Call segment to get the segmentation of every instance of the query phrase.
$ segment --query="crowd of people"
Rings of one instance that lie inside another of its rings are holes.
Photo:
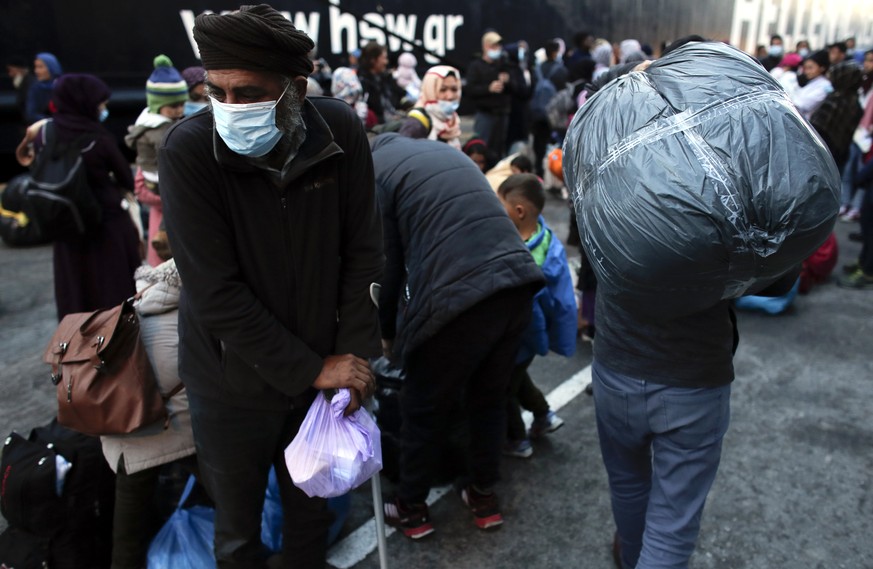
[[[693,354],[696,340],[650,322],[627,336],[637,338],[647,330],[660,344],[639,343],[635,362],[612,365],[627,353],[619,336],[635,320],[616,308],[596,304],[596,280],[583,254],[580,272],[572,276],[563,243],[541,216],[548,193],[562,186],[559,147],[574,114],[600,88],[622,73],[645,70],[654,50],[632,38],[616,43],[580,32],[568,48],[560,38],[535,47],[488,29],[481,37],[481,48],[464,71],[445,64],[422,69],[413,53],[389,54],[386,46],[369,42],[333,71],[315,52],[313,42],[278,12],[262,4],[231,13],[198,15],[193,32],[203,64],[178,71],[168,56],[158,55],[145,85],[146,105],[123,141],[137,154],[133,169],[105,126],[110,89],[95,75],[65,73],[51,53],[7,64],[28,129],[16,155],[24,166],[38,158],[49,130],[64,144],[80,141],[88,179],[102,207],[102,219],[85,234],[54,241],[54,275],[58,317],[116,305],[152,284],[138,304],[146,344],[163,394],[171,396],[169,429],[103,439],[104,454],[118,477],[112,567],[142,568],[149,538],[142,523],[162,465],[179,461],[196,474],[216,506],[214,550],[218,568],[264,567],[259,520],[270,466],[276,467],[284,510],[284,560],[296,567],[324,567],[329,516],[324,499],[308,497],[291,482],[282,455],[319,390],[350,389],[350,413],[377,389],[369,360],[385,356],[407,372],[401,397],[401,454],[398,492],[385,501],[386,521],[416,540],[435,531],[426,502],[445,430],[460,412],[469,431],[469,470],[458,479],[457,490],[478,528],[488,531],[504,523],[495,490],[502,455],[530,458],[535,440],[563,426],[527,371],[535,355],[573,355],[578,337],[595,338],[595,305],[606,336],[595,342],[594,391],[602,453],[610,478],[616,524],[615,554],[618,567],[662,567],[651,560],[668,555],[674,568],[686,566],[696,541],[703,504],[713,479],[728,421],[731,368],[701,380],[702,365],[666,370],[646,358],[656,349],[673,346]],[[841,220],[861,223],[862,255],[837,281],[843,287],[873,290],[873,191],[864,191],[873,179],[873,50],[858,63],[846,41],[812,52],[804,41],[788,54],[777,35],[759,61],[821,137],[842,173]],[[663,433],[648,434],[645,411],[622,428],[615,409],[673,397],[684,389],[713,417],[687,412],[673,431],[708,426],[706,441],[682,439],[707,450],[698,456],[669,447]],[[705,337],[710,326],[720,331],[712,359],[730,359],[735,343],[727,309],[720,305],[703,318],[681,324]],[[462,131],[461,97],[473,116],[472,132]],[[676,490],[686,475],[697,479],[690,497]],[[647,377],[658,387],[646,395],[638,387]],[[533,412],[533,426],[524,427],[521,409]],[[679,479],[659,466],[683,465]],[[811,265],[806,271],[819,281],[827,277]],[[567,246],[580,244],[574,224]],[[381,285],[376,306],[371,285]]]

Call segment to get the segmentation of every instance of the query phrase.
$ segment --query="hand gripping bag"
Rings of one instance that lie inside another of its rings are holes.
[[[330,401],[326,392],[322,392],[314,400],[297,434],[285,451],[285,461],[293,482],[310,497],[317,496],[327,498],[342,495],[362,484],[382,468],[380,432],[375,422],[363,408],[346,417],[342,417],[351,397],[348,389],[339,389]]]
[[[721,301],[756,292],[801,262],[820,246],[832,231],[839,207],[839,175],[829,152],[809,124],[799,114],[778,83],[751,57],[729,46],[713,42],[693,42],[652,63],[646,72],[632,72],[607,84],[579,109],[564,140],[563,172],[573,198],[583,246],[599,280],[598,294],[650,318],[666,318],[691,314]]]

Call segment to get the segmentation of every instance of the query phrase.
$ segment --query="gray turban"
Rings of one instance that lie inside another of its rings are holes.
[[[201,14],[196,18],[193,34],[199,48],[203,67],[207,70],[230,69],[243,69],[259,71],[272,71],[288,77],[308,76],[314,68],[308,54],[314,47],[314,42],[304,33],[300,31],[286,18],[267,4],[252,6],[242,6],[239,11],[224,15],[214,14]]]

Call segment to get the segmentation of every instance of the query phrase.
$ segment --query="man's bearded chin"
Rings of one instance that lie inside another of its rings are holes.
[[[293,83],[290,83],[285,94],[281,99],[277,107],[276,120],[277,126],[284,135],[290,150],[295,153],[300,147],[305,139],[306,130],[302,112],[303,104],[301,101],[299,91]]]

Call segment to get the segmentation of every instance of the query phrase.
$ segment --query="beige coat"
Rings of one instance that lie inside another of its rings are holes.
[[[137,290],[141,290],[150,284],[155,283],[135,306],[140,317],[142,339],[157,378],[161,393],[166,394],[173,390],[180,382],[178,371],[178,303],[181,284],[174,261],[170,260],[154,268],[144,266],[136,271]],[[130,474],[177,460],[195,453],[193,434],[186,392],[182,390],[168,401],[169,425],[165,431],[163,421],[143,428],[127,435],[101,437],[104,455],[111,468],[116,471],[120,460],[124,461],[125,471]]]

